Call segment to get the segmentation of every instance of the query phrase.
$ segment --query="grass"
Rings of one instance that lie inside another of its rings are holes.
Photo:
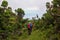
[[[41,30],[34,30],[31,35],[28,35],[27,32],[23,33],[23,35],[19,37],[19,40],[53,40],[56,36],[57,35],[52,34],[51,31],[53,30],[49,29],[44,30],[43,31]],[[57,36],[60,40],[59,36],[60,37],[58,34]],[[50,35],[52,38],[49,38]]]
[[[46,32],[42,32],[39,30],[35,30],[37,31],[33,31],[31,35],[27,35],[27,33],[25,33],[18,39],[21,40],[44,40],[45,37],[46,39],[46,35],[44,33]]]

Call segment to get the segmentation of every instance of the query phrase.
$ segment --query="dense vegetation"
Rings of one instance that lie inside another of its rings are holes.
[[[8,2],[4,0],[4,2],[3,0],[0,8],[0,40],[59,40],[60,38],[60,0],[53,0],[52,2],[52,6],[48,1],[46,4],[47,9],[45,15],[44,13],[41,19],[39,18],[38,17],[37,15],[37,17],[38,19],[34,19],[34,17],[32,20],[24,19],[23,18],[25,14],[23,9],[19,8],[15,10],[15,13],[13,12],[11,7],[8,7]],[[33,30],[32,35],[28,36],[27,33],[27,23],[31,21],[33,24]],[[16,16],[16,14],[17,14],[17,15]]]

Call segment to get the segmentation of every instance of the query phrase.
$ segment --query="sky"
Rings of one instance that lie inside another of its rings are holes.
[[[37,13],[40,19],[46,11],[46,2],[51,2],[53,0],[7,0],[9,4],[8,6],[12,7],[13,11],[14,10],[18,8],[22,8],[23,9],[25,13],[24,18],[27,18],[32,19],[32,17],[36,17]],[[3,0],[0,0],[0,5],[1,3],[1,1]]]

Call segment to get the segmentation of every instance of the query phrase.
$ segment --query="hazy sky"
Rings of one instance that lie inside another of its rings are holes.
[[[25,12],[25,14],[24,18],[30,18],[31,20],[31,18],[36,16],[37,13],[41,19],[42,15],[46,12],[46,8],[45,4],[46,6],[46,2],[51,2],[51,0],[7,0],[9,4],[9,7],[10,5],[13,9],[14,10],[18,8],[22,8]],[[0,4],[1,4],[1,0],[0,0]]]

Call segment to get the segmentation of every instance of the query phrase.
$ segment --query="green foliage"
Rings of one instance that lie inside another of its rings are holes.
[[[24,24],[25,22],[24,21],[21,22],[21,21],[19,21],[20,19],[19,18],[21,13],[21,18],[23,18],[23,16],[22,15],[24,15],[24,11],[23,10],[19,8],[17,10],[16,12],[18,13],[19,15],[17,15],[15,13],[14,14],[11,7],[8,7],[8,2],[4,0],[4,1],[3,0],[1,5],[2,7],[0,7],[0,35],[1,37],[0,37],[0,40],[16,40],[20,34],[21,35],[22,25],[21,24]],[[20,14],[19,13],[20,13]],[[18,16],[19,16],[19,17]],[[18,19],[19,19],[19,20]],[[23,23],[22,22],[23,22]]]
[[[14,11],[16,11],[18,16],[20,19],[25,15],[24,11],[20,8],[19,8]]]
[[[6,7],[8,6],[8,2],[4,0],[1,5],[1,6]]]
[[[50,7],[50,3],[48,1],[46,4],[47,9],[48,8]]]
[[[60,7],[60,0],[53,0],[52,2],[54,7],[57,7],[58,4]]]

